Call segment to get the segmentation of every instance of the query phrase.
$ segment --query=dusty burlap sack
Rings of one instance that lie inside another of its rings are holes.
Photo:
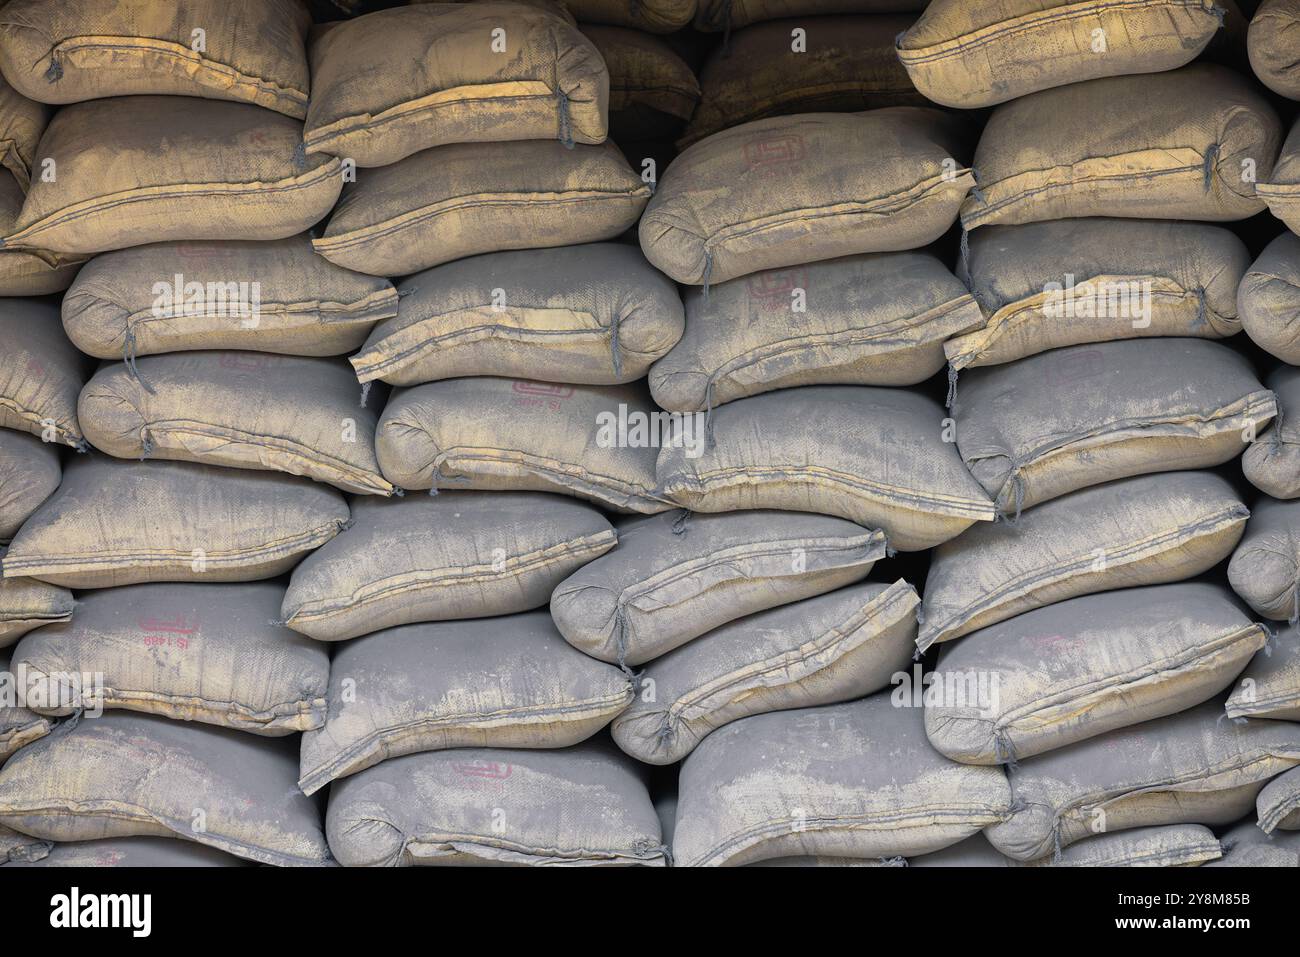
[[[1244,532],[1249,512],[1230,483],[1210,472],[1182,472],[1136,477],[1078,491],[1025,512],[1017,521],[977,526],[934,552],[926,583],[918,646],[924,650],[934,643],[954,639],[1035,608],[1078,596],[1119,588],[1181,581],[1208,570],[1231,553]]]
[[[417,624],[382,630],[339,647],[332,661],[328,719],[323,728],[309,732],[303,737],[299,784],[310,795],[331,782],[396,757],[417,752],[461,748],[554,749],[576,744],[596,733],[628,705],[634,694],[631,679],[616,667],[590,658],[565,643],[544,610],[503,617]]]
[[[342,187],[339,159],[302,155],[300,121],[247,104],[162,96],[134,96],[72,104],[57,111],[40,142],[40,155],[56,160],[56,179],[35,178],[15,229],[2,239],[3,248],[44,249],[66,254],[93,253],[162,241],[204,239],[274,240],[301,233],[328,214]]]
[[[128,462],[97,455],[77,458],[69,463],[59,490],[37,510],[16,536],[3,560],[4,581],[28,576],[72,588],[98,588],[152,581],[246,581],[274,577],[290,570],[303,555],[330,540],[349,520],[349,509],[341,494],[328,486],[277,473],[210,467],[184,462]]]
[[[1300,63],[1297,62],[1294,37],[1300,28],[1300,3],[1295,0],[1263,0],[1250,22],[1247,34],[1247,49],[1251,68],[1255,76],[1275,93],[1294,100],[1300,98]]]
[[[675,284],[648,264],[635,246],[602,243],[484,254],[445,264],[407,278],[398,287],[401,300],[395,316],[374,327],[360,352],[350,358],[360,382],[379,379],[402,387],[446,378],[493,375],[578,384],[613,384],[635,381],[680,339],[686,320]]]
[[[1274,394],[1259,383],[1250,360],[1227,346],[1201,339],[1173,338],[1104,342],[1057,349],[1008,364],[970,370],[961,378],[952,407],[959,451],[968,468],[1006,515],[1085,487],[1141,474],[1216,466],[1239,456],[1278,412]]]
[[[0,248],[0,296],[38,296],[59,292],[67,288],[77,274],[81,261],[79,257],[64,257],[45,251]],[[0,236],[7,236],[16,229],[25,196],[17,180],[8,171],[0,170]]]
[[[756,24],[732,34],[727,44],[715,48],[700,72],[701,101],[679,143],[683,147],[735,125],[774,116],[813,112],[849,112],[896,106],[926,106],[928,102],[917,91],[898,60],[893,39],[915,21],[913,16],[877,14],[778,20]]]
[[[315,255],[306,234],[276,241],[177,242],[152,244],[98,255],[83,268],[61,303],[64,330],[81,351],[103,359],[205,349],[230,349],[310,356],[338,355],[357,349],[375,323],[398,314],[398,293],[387,280],[344,270]]]
[[[0,648],[0,689],[4,690],[4,703],[0,703],[0,765],[22,747],[47,735],[55,724],[49,717],[31,710],[22,704],[8,704],[9,701],[26,701],[28,687],[14,672],[10,649]],[[0,835],[0,846],[4,839]]]
[[[924,395],[900,389],[842,386],[811,386],[749,397],[714,410],[710,430],[714,438],[697,457],[688,456],[689,449],[666,447],[660,452],[657,468],[660,489],[674,502],[693,511],[714,512],[768,508],[836,515],[867,527],[884,529],[891,547],[909,551],[928,549],[959,534],[974,523],[993,520],[995,508],[962,463],[954,445],[943,439],[945,411]]]
[[[1259,793],[1256,803],[1259,827],[1266,833],[1271,833],[1276,830],[1287,831],[1300,831],[1300,766],[1278,776],[1268,783]]]
[[[853,699],[882,689],[912,660],[916,633],[915,609],[921,603],[914,588],[901,578],[892,584],[865,583],[751,615],[720,627],[651,662],[639,675],[636,698],[611,724],[612,737],[622,750],[646,764],[673,764],[689,755],[707,734],[739,719],[766,712],[812,707]]]
[[[27,632],[47,624],[69,620],[73,612],[74,602],[71,592],[63,588],[30,578],[18,577],[0,577],[0,649],[15,644]],[[0,568],[7,555],[7,549],[0,545]]]
[[[1268,182],[1282,137],[1281,124],[1271,105],[1247,80],[1225,68],[1203,63],[1164,73],[1110,77],[1034,93],[997,107],[985,127],[973,163],[980,187],[962,204],[961,217],[965,229],[1000,223],[1017,224],[1065,218],[1105,216],[1160,219],[1225,221],[1244,219],[1264,209],[1262,184]]]
[[[607,135],[609,75],[598,51],[574,26],[543,9],[522,3],[426,3],[386,9],[338,23],[311,44],[312,92],[303,136],[308,154],[322,153],[352,159],[360,167],[384,167],[422,150],[451,143],[556,139],[569,143],[601,143]]]
[[[380,475],[373,448],[379,403],[361,404],[356,380],[347,365],[339,360],[228,351],[205,351],[147,356],[136,362],[107,364],[84,386],[77,407],[86,438],[95,448],[119,458],[180,460],[245,469],[280,471],[303,476],[358,494],[392,494],[392,486]]]
[[[1255,501],[1245,533],[1232,555],[1227,571],[1233,590],[1260,615],[1275,620],[1286,620],[1294,626],[1300,618],[1300,501],[1279,501],[1262,495]]]
[[[614,26],[584,25],[581,31],[596,48],[609,70],[609,133],[615,140],[671,138],[690,119],[701,99],[700,85],[690,67],[665,39],[643,31]]]
[[[1279,365],[1265,380],[1266,387],[1274,393],[1278,407],[1277,415],[1271,425],[1259,435],[1242,456],[1242,470],[1251,483],[1273,498],[1290,499],[1300,497],[1300,369],[1289,365]]]
[[[967,110],[994,105],[1045,89],[1102,77],[1171,70],[1193,61],[1223,24],[1224,11],[1207,0],[1128,0],[1118,6],[1108,0],[932,0],[919,20],[898,39],[898,56],[917,88],[934,102]]]
[[[1096,218],[981,228],[970,235],[968,253],[958,270],[988,318],[984,328],[951,339],[944,347],[953,370],[1013,361],[1051,349],[1091,342],[1170,336],[1221,338],[1238,333],[1237,287],[1251,260],[1245,244],[1227,228],[1200,223]]]
[[[1249,819],[1235,826],[1220,837],[1224,853],[1222,859],[1205,865],[1211,867],[1300,867],[1300,833],[1277,831],[1267,835],[1259,828],[1253,813]]]
[[[5,428],[0,430],[0,543],[8,543],[31,514],[58,488],[62,475],[57,444],[44,442],[35,436]]]
[[[635,224],[651,192],[612,143],[568,149],[554,141],[523,141],[509,144],[477,143],[452,144],[419,153],[390,166],[370,171],[347,186],[323,236],[313,241],[315,250],[333,263],[371,275],[403,276],[466,256],[505,250],[563,246],[614,239]]]
[[[0,76],[0,167],[11,173],[20,190],[20,194],[25,193],[30,183],[33,169],[36,165],[38,144],[52,111],[46,106],[20,94]],[[0,20],[0,35],[3,35],[3,26]],[[4,52],[0,52],[0,64],[4,58]]]
[[[49,705],[34,710],[59,717],[80,708],[123,709],[276,736],[323,726],[330,664],[328,649],[275,623],[284,589],[276,583],[256,582],[239,584],[151,583],[92,591],[81,596],[72,622],[44,627],[26,635],[13,651],[13,666],[25,668],[28,688]],[[101,675],[102,685],[82,686],[76,694],[61,694],[60,685],[70,675]]]
[[[923,251],[853,256],[779,270],[769,270],[720,284],[705,293],[695,288],[686,291],[687,329],[679,342],[650,369],[650,392],[661,407],[674,411],[702,411],[748,395],[796,386],[828,384],[911,385],[923,382],[944,367],[944,340],[982,325],[980,309],[959,280],[935,257]]]
[[[754,511],[691,515],[677,512],[626,520],[618,526],[618,548],[578,569],[554,589],[549,611],[567,641],[590,656],[613,663],[638,666],[735,619],[848,585],[865,577],[886,554],[885,534],[834,517],[790,512]]]
[[[173,837],[195,841],[260,863],[284,866],[322,864],[330,860],[317,803],[296,788],[296,739],[266,739],[233,730],[139,714],[109,712],[99,717],[64,723],[57,730],[11,758],[0,771],[0,822],[33,836],[57,842],[140,836]]]
[[[696,13],[697,0],[637,0],[633,3],[626,0],[564,0],[564,6],[579,22],[622,26],[657,34],[673,33],[689,24]]]
[[[247,861],[210,846],[166,838],[150,837],[131,837],[66,843],[51,846],[47,855],[37,860],[17,862],[18,867],[70,867],[74,868],[137,867],[146,868],[251,866]]]
[[[791,17],[809,17],[838,14],[848,14],[916,12],[925,8],[927,0],[700,0],[694,23],[698,30],[715,32],[737,29],[759,21]]]
[[[765,859],[802,855],[859,858],[920,855],[948,846],[1005,817],[1012,804],[1006,778],[1001,768],[962,766],[939,755],[926,740],[919,707],[896,707],[884,692],[848,703],[758,715],[736,721],[708,736],[683,764],[679,780],[679,808],[673,843],[674,863],[679,866],[741,865]]]
[[[615,546],[616,533],[599,510],[577,500],[540,493],[451,491],[434,496],[415,495],[387,500],[363,497],[352,504],[353,526],[313,553],[294,570],[281,612],[289,627],[320,641],[336,641],[413,622],[486,617],[515,613],[545,605],[557,584],[584,564]]]
[[[59,322],[57,305],[45,300],[3,299],[0,303],[0,341],[4,346],[4,361],[0,363],[0,427],[31,433],[46,441],[83,448],[85,443],[76,415],[77,398],[93,364],[73,346],[64,333]]]
[[[1300,724],[1257,720],[1240,724],[1222,719],[1222,700],[1214,699],[1192,709],[1115,731],[1027,760],[1007,771],[1018,804],[1006,820],[991,826],[985,832],[995,849],[1018,860],[1036,860],[1093,834],[1146,826],[1191,823],[1213,826],[1233,822],[1249,811],[1267,779],[1300,764]]]
[[[52,5],[41,0],[11,0],[0,13],[0,70],[23,95],[42,102],[62,104],[103,97],[145,94],[172,94],[249,103],[301,119],[306,114],[309,85],[305,38],[311,19],[301,0],[188,0],[161,4],[148,0],[67,0]]]
[[[1265,718],[1294,721],[1300,721],[1300,630],[1295,626],[1287,626],[1279,629],[1275,639],[1264,649],[1257,653],[1239,677],[1224,707],[1229,718]]]
[[[907,863],[911,867],[1166,867],[1197,866],[1223,856],[1220,844],[1208,827],[1196,824],[1173,825],[1139,828],[1086,838],[1062,850],[1057,860],[1050,856],[1033,861],[1019,861],[997,852],[982,833],[942,850],[910,859]]]
[[[41,840],[18,832],[0,825],[0,865],[17,866],[28,864],[46,857],[54,846],[51,842]]]
[[[1292,365],[1300,365],[1300,238],[1288,230],[1273,240],[1244,274],[1237,295],[1237,308],[1242,326],[1249,338],[1264,350]]]
[[[1273,216],[1285,223],[1292,232],[1300,232],[1300,122],[1292,127],[1281,147],[1280,154],[1269,172],[1261,172],[1256,188],[1257,196],[1266,203]]]
[[[381,471],[392,484],[405,489],[472,489],[557,492],[589,499],[616,512],[649,514],[668,510],[673,506],[656,488],[655,463],[666,428],[642,384],[615,386],[567,386],[491,377],[473,377],[435,382],[394,393],[379,422],[376,445]],[[697,449],[704,441],[702,426],[692,440]]]
[[[333,786],[326,820],[330,849],[344,866],[474,865],[544,865],[567,866],[634,865],[665,866],[666,858],[657,817],[639,766],[605,741],[595,740],[564,749],[542,750],[468,748],[417,754],[391,759]]]
[[[953,760],[974,764],[1008,763],[1056,749],[1118,728],[1182,711],[1215,696],[1227,688],[1268,638],[1264,627],[1251,621],[1226,588],[1211,582],[1189,582],[1118,590],[1075,598],[1031,611],[970,634],[965,640],[944,645],[936,664],[935,699],[924,711],[930,743]]]
[[[966,166],[965,121],[929,108],[895,107],[853,114],[811,113],[753,121],[718,133],[684,150],[664,173],[639,225],[640,245],[651,263],[680,283],[706,286],[755,272],[860,253],[913,249],[937,240],[952,224],[959,204],[975,181]]]

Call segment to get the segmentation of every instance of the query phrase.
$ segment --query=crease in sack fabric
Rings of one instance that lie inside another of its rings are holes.
[[[1252,72],[1266,86],[1279,95],[1293,100],[1300,99],[1300,71],[1295,53],[1294,36],[1300,21],[1300,3],[1295,0],[1264,0],[1258,6],[1247,30],[1247,52]]]
[[[961,224],[968,231],[984,225],[1017,224],[1077,217],[1113,216],[1123,218],[1226,221],[1245,219],[1265,208],[1255,185],[1267,183],[1281,142],[1281,123],[1269,102],[1242,77],[1219,65],[1200,63],[1163,73],[1102,78],[1033,93],[997,107],[983,131],[973,162],[980,176],[980,195],[969,195],[961,207]]]
[[[49,103],[71,103],[94,98],[148,94],[183,95],[249,103],[299,119],[306,115],[308,100],[308,66],[304,41],[312,18],[300,0],[186,0],[182,3],[162,4],[146,0],[46,3],[41,0],[11,0],[0,14],[0,65],[9,81],[32,99]]]
[[[8,428],[0,428],[0,544],[7,543],[36,509],[58,488],[62,474],[57,443],[43,442],[37,437]]]
[[[1255,188],[1257,194],[1275,218],[1281,220],[1292,233],[1300,232],[1300,122],[1296,122],[1291,128],[1281,148],[1280,154],[1268,175],[1261,174]]]
[[[705,286],[759,271],[861,253],[906,250],[926,245],[942,236],[955,220],[958,207],[975,180],[966,164],[968,131],[962,119],[925,107],[893,107],[852,114],[814,113],[752,121],[708,137],[683,151],[661,178],[638,227],[641,246],[649,262],[680,283]]]
[[[9,647],[30,631],[48,624],[69,621],[74,609],[74,600],[71,592],[66,589],[30,578],[22,577],[0,577],[0,650]],[[7,553],[7,547],[0,545],[0,570]]]
[[[1256,501],[1244,534],[1232,555],[1227,571],[1229,583],[1238,596],[1260,615],[1275,620],[1284,620],[1294,626],[1300,619],[1300,500],[1280,501],[1261,495]]]
[[[0,249],[0,297],[41,296],[59,292],[67,288],[77,274],[84,257],[67,257],[44,250]],[[0,170],[0,238],[10,234],[15,230],[25,197],[23,190],[16,178],[5,170]]]
[[[356,381],[345,364],[327,359],[251,353],[202,351],[151,356],[130,363],[104,365],[83,389],[78,404],[79,420],[86,422],[87,440],[98,449],[119,458],[160,458],[301,475],[358,494],[392,495],[393,487],[380,473],[374,453],[374,435],[379,412],[356,401]]]
[[[24,194],[30,186],[32,168],[35,164],[39,140],[52,111],[45,105],[28,98],[18,92],[0,75],[0,166],[12,174],[20,194]]]
[[[339,159],[301,156],[301,122],[252,105],[169,96],[131,96],[73,103],[57,111],[40,142],[40,154],[57,160],[57,179],[50,183],[38,177],[27,196],[16,229],[0,241],[0,248],[43,249],[65,254],[86,254],[163,241],[207,239],[275,240],[301,233],[325,217],[339,196],[343,184]]]
[[[66,338],[60,325],[56,306],[45,300],[3,299],[0,303],[0,341],[6,345],[6,361],[0,364],[0,428],[8,428],[38,436],[43,441],[54,442],[84,451],[87,447],[77,416],[77,397],[90,374],[92,363]]]
[[[1199,55],[1223,24],[1225,10],[1210,0],[1081,0],[933,0],[917,22],[898,38],[897,55],[917,88],[931,100],[946,106],[967,109],[991,106],[1052,87],[1115,75],[1162,72],[1185,65]]]
[[[1294,624],[1279,628],[1273,640],[1257,653],[1240,676],[1225,705],[1225,713],[1230,718],[1261,718],[1281,720],[1300,721],[1300,632]]]
[[[580,30],[595,46],[609,70],[609,132],[614,141],[671,139],[691,117],[701,99],[700,85],[691,68],[665,39],[643,31],[584,23]]]
[[[1267,834],[1271,834],[1280,829],[1286,831],[1300,831],[1300,769],[1293,768],[1270,781],[1260,792],[1256,802],[1259,828]]]
[[[1267,378],[1265,384],[1276,395],[1279,410],[1270,427],[1258,436],[1242,456],[1242,469],[1247,479],[1256,487],[1274,499],[1292,499],[1300,497],[1300,427],[1300,370],[1290,365],[1279,365]]]
[[[351,158],[361,168],[389,165],[424,149],[459,142],[559,139],[566,145],[600,143],[606,139],[610,73],[596,48],[575,26],[545,9],[521,4],[437,3],[381,10],[338,23],[314,42],[311,52],[313,89],[303,136],[307,151]]]
[[[1276,237],[1264,250],[1243,276],[1237,294],[1237,305],[1242,325],[1248,337],[1261,348],[1292,366],[1300,365],[1300,237],[1289,231]]]
[[[22,747],[49,734],[55,725],[49,718],[37,713],[22,705],[0,704],[0,765]],[[6,649],[0,649],[0,674],[13,675],[10,652]],[[6,847],[6,829],[0,827],[0,864],[5,863]]]

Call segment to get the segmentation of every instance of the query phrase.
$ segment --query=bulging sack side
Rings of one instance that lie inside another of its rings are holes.
[[[1300,3],[1295,0],[1262,0],[1250,22],[1247,34],[1247,51],[1252,71],[1261,82],[1275,93],[1293,100],[1300,99],[1300,73],[1295,56],[1294,39],[1295,32],[1300,26]]]
[[[7,358],[0,365],[0,427],[29,433],[40,437],[42,441],[84,448],[86,443],[77,418],[77,398],[92,369],[92,362],[74,347],[60,327],[57,306],[43,300],[3,299],[0,303],[0,342],[4,343]]]
[[[58,488],[62,475],[57,444],[42,441],[37,437],[7,428],[0,428],[0,544],[9,542],[29,516]]]
[[[1240,283],[1237,295],[1237,307],[1242,326],[1250,339],[1263,349],[1293,366],[1300,365],[1300,238],[1288,230],[1274,239],[1247,270]]]
[[[1276,499],[1292,499],[1300,497],[1300,369],[1289,365],[1280,365],[1266,378],[1265,385],[1277,398],[1278,412],[1270,427],[1258,435],[1242,457],[1242,470],[1249,481],[1266,494]]]
[[[1300,631],[1294,624],[1278,628],[1276,635],[1265,648],[1258,652],[1239,676],[1236,684],[1224,705],[1228,718],[1265,718],[1294,721],[1300,721]]]
[[[565,0],[564,6],[579,22],[611,25],[631,28],[655,34],[673,33],[688,25],[696,14],[697,0],[641,0],[633,5],[620,0]]]
[[[68,621],[72,616],[74,605],[72,593],[66,589],[31,578],[15,577],[0,577],[0,650],[18,642],[21,637],[32,630],[52,623]],[[2,566],[8,549],[0,545],[0,566]]]
[[[1300,501],[1279,501],[1262,495],[1255,503],[1244,534],[1232,555],[1227,572],[1232,589],[1260,615],[1276,620],[1285,620],[1294,626],[1300,618]]]
[[[609,70],[609,134],[615,141],[672,139],[691,117],[700,102],[700,85],[691,68],[665,39],[643,31],[614,26],[583,24],[582,32],[596,48]]]

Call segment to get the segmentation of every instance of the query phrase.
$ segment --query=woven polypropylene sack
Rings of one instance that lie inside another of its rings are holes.
[[[71,592],[66,589],[30,578],[20,577],[2,577],[0,581],[0,649],[15,644],[25,633],[48,624],[70,620],[74,606],[74,600]],[[7,555],[7,549],[0,545],[0,566]]]
[[[1287,620],[1294,625],[1300,617],[1300,501],[1279,501],[1262,495],[1254,504],[1244,535],[1232,555],[1227,572],[1233,590],[1259,614],[1274,620]]]
[[[700,84],[690,67],[665,39],[643,31],[614,26],[584,25],[581,30],[599,52],[609,71],[609,133],[614,139],[651,140],[675,135],[694,113],[700,100]]]
[[[12,174],[22,193],[26,193],[37,159],[38,144],[51,112],[48,107],[21,95],[0,76],[0,166]],[[3,35],[3,26],[0,20],[0,35]],[[1,66],[4,53],[0,53]]]
[[[0,703],[0,765],[22,747],[47,735],[55,724],[49,717],[31,710],[22,703]],[[6,675],[6,684],[22,690],[23,696],[19,701],[26,701],[26,686],[12,680],[13,666],[10,649],[0,648],[0,675]],[[0,843],[4,837],[0,835]]]
[[[77,275],[81,259],[77,257],[66,257],[46,251],[0,248],[0,296],[38,296],[64,291]],[[0,170],[0,238],[15,232],[25,197],[23,190],[16,178],[7,170]]]
[[[948,848],[907,860],[908,867],[1165,867],[1198,866],[1222,857],[1220,843],[1210,828],[1195,823],[1141,828],[1091,836],[1062,849],[1059,857],[1050,856],[1032,861],[1019,861],[1008,857],[993,848],[984,835],[976,835]]]
[[[64,843],[52,846],[47,855],[37,860],[17,862],[18,867],[58,867],[79,868],[150,867],[154,868],[193,867],[227,867],[252,866],[248,861],[209,846],[166,838],[133,837]]]
[[[805,18],[824,15],[917,12],[925,8],[927,0],[699,0],[699,8],[694,21],[696,28],[703,31],[723,31],[740,28],[759,21],[793,17]]]
[[[673,33],[688,25],[696,14],[697,0],[638,0],[634,4],[623,0],[565,0],[564,6],[579,22],[614,25],[636,29],[656,34]]]
[[[1290,832],[1276,832],[1267,835],[1260,829],[1253,816],[1249,819],[1235,826],[1222,835],[1220,840],[1224,853],[1222,859],[1209,863],[1208,867],[1280,867],[1293,868],[1300,867],[1300,833]]]
[[[1286,231],[1270,243],[1244,274],[1238,290],[1238,311],[1241,323],[1249,338],[1263,349],[1293,366],[1300,365],[1300,237]]]
[[[0,340],[5,346],[6,360],[0,364],[0,426],[37,435],[43,440],[82,448],[84,440],[76,415],[77,398],[93,364],[71,344],[60,326],[57,306],[45,300],[3,299],[0,303]]]
[[[32,513],[57,489],[62,475],[57,444],[43,442],[37,437],[10,429],[0,429],[0,543],[8,542]]]
[[[1265,386],[1275,394],[1279,411],[1271,426],[1258,435],[1242,457],[1242,470],[1251,483],[1275,499],[1291,499],[1300,497],[1300,369],[1287,365],[1279,365],[1265,380]]]
[[[1247,50],[1251,68],[1258,79],[1275,93],[1294,100],[1300,99],[1300,71],[1295,53],[1294,35],[1300,27],[1300,3],[1295,0],[1263,0],[1250,22],[1247,34]]]
[[[1279,629],[1276,636],[1266,648],[1257,653],[1240,676],[1225,705],[1226,714],[1231,718],[1267,718],[1300,722],[1300,629],[1292,624]]]

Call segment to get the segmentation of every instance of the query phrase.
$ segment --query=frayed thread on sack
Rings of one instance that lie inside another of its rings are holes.
[[[565,148],[571,150],[576,146],[573,138],[570,111],[570,103],[568,95],[562,90],[556,90],[559,123],[558,138]]]
[[[150,395],[156,395],[154,388],[139,374],[136,359],[136,337],[133,325],[128,323],[125,330],[123,346],[123,361],[129,377],[140,385]]]

